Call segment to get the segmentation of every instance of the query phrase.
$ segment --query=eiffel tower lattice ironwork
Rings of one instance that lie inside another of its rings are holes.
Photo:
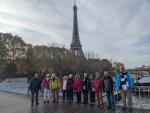
[[[77,8],[76,4],[74,4],[73,9],[74,14],[73,23],[73,31],[72,38],[72,42],[70,46],[71,51],[73,52],[78,56],[85,58],[82,50],[82,46],[80,42],[79,34],[78,23],[77,12]]]

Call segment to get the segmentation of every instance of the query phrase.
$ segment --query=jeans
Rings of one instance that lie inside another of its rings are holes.
[[[37,105],[39,102],[38,103],[39,94],[39,90],[32,90],[31,93],[32,94],[31,98],[31,102],[33,105],[35,100]]]
[[[44,101],[48,100],[49,102],[50,98],[50,89],[44,88]]]
[[[111,107],[115,108],[114,96],[113,91],[106,91],[107,99],[108,103],[108,107]]]

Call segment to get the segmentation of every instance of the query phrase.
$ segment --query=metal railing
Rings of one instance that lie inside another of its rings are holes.
[[[135,86],[133,90],[133,105],[137,105],[141,108],[150,108],[150,86]]]
[[[26,83],[0,83],[0,91],[4,91],[13,92],[25,94],[29,93],[28,92],[28,84]]]
[[[135,86],[132,91],[132,97],[133,107],[137,108],[148,109],[150,108],[150,86]],[[118,105],[122,105],[122,101],[123,100],[119,99],[118,100],[119,96],[121,97],[122,91],[121,94],[118,94],[116,98],[118,98],[116,100],[116,104]]]

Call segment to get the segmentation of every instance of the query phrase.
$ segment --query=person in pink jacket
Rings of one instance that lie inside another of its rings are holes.
[[[93,85],[94,88],[95,94],[97,98],[98,107],[104,108],[103,107],[103,95],[102,97],[103,89],[103,81],[101,77],[100,79],[100,75],[97,71],[95,74],[95,77],[96,75]]]
[[[74,84],[74,90],[76,94],[77,100],[78,105],[80,102],[81,104],[81,99],[82,85],[82,80],[80,79],[80,75],[78,73],[75,77]]]

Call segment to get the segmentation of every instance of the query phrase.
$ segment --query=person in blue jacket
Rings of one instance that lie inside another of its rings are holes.
[[[31,96],[32,94],[31,99],[31,106],[35,105],[34,104],[34,100],[36,103],[36,105],[39,105],[38,99],[39,95],[39,91],[41,88],[41,79],[39,79],[37,72],[33,78],[32,78],[30,83],[29,88],[31,92]]]
[[[131,92],[133,87],[133,83],[132,74],[128,71],[126,71],[124,66],[120,66],[119,68],[119,72],[115,74],[117,75],[115,76],[116,82],[116,87],[117,91],[121,90],[122,94],[123,107],[122,110],[127,110],[127,101],[125,100],[128,100],[128,110],[131,111],[132,111],[132,92]]]

